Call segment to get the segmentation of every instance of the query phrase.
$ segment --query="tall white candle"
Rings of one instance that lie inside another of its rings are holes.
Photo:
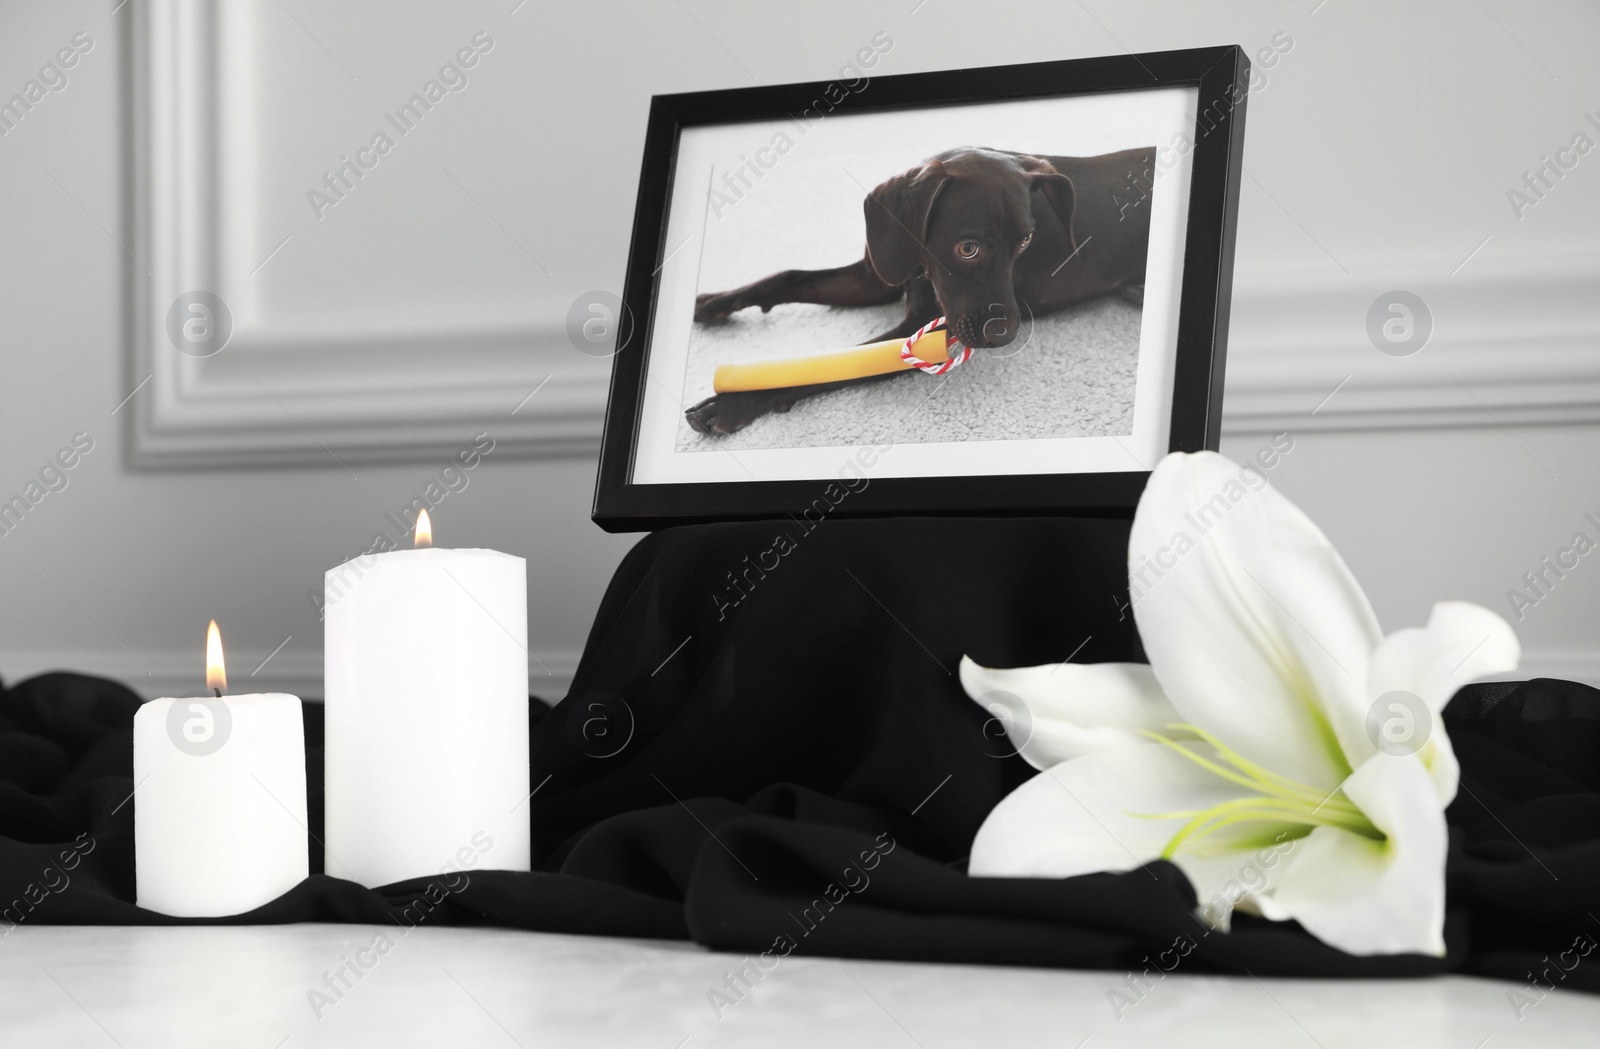
[[[143,705],[134,716],[134,807],[137,904],[146,909],[180,917],[215,917],[251,911],[288,891],[309,875],[304,733],[300,699],[281,693],[155,699]],[[213,621],[208,634],[208,688],[225,689],[220,639]]]
[[[325,792],[327,873],[373,887],[459,867],[458,852],[470,850],[479,869],[530,870],[530,830],[524,801],[529,792],[526,566],[524,559],[493,550],[420,548],[360,556],[328,572],[325,579]],[[421,543],[427,527],[425,510],[416,528]]]

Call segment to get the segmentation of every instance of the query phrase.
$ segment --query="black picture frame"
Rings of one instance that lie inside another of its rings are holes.
[[[1197,87],[1190,190],[1183,259],[1170,425],[1170,451],[1216,450],[1218,445],[1249,72],[1249,57],[1237,44],[1193,49],[878,77],[861,97],[851,100],[851,112],[878,112],[1166,87]],[[622,329],[628,340],[615,355],[592,516],[607,532],[644,531],[678,524],[780,517],[812,504],[822,482],[816,479],[650,484],[632,483],[642,404],[679,138],[684,129],[702,125],[767,120],[805,109],[830,86],[820,82],[654,96],[651,102],[623,301]],[[1083,516],[1130,516],[1149,475],[1147,471],[880,478],[836,507],[838,516],[1067,514]]]

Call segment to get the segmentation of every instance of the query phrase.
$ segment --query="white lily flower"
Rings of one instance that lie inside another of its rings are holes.
[[[992,670],[963,659],[960,678],[972,699],[1015,709],[1019,751],[1042,772],[997,804],[976,835],[968,870],[975,876],[1061,877],[1133,869],[1161,857],[1173,861],[1193,883],[1202,912],[1223,929],[1234,905],[1276,920],[1294,919],[1323,941],[1352,954],[1444,953],[1445,808],[1457,792],[1457,764],[1439,713],[1457,689],[1474,678],[1515,669],[1521,651],[1509,624],[1484,608],[1458,601],[1436,604],[1426,627],[1382,636],[1367,598],[1336,551],[1310,519],[1253,471],[1212,452],[1168,455],[1154,470],[1135,514],[1129,550],[1133,611],[1150,665],[1098,664]]]

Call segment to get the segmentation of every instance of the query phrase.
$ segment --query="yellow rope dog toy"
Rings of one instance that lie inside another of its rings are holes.
[[[787,360],[737,362],[718,366],[714,372],[713,389],[716,394],[805,386],[875,376],[914,368],[936,375],[944,375],[970,358],[972,350],[957,340],[950,339],[941,327],[947,318],[938,317],[905,339],[893,339],[834,352]]]

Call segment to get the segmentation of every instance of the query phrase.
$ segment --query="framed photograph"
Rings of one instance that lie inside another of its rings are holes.
[[[594,508],[594,520],[616,532],[708,520],[901,514],[1130,513],[1155,462],[1168,451],[1217,447],[1249,62],[1236,46],[885,77],[869,73],[892,40],[879,33],[836,81],[654,97],[652,102]]]

